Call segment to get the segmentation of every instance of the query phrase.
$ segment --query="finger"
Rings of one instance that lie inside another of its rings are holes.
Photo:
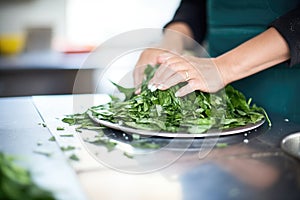
[[[156,85],[163,82],[160,80],[165,80],[178,71],[179,71],[183,68],[185,68],[185,66],[183,65],[175,64],[183,60],[178,56],[171,56],[173,57],[168,57],[168,59],[163,63],[160,66],[157,70],[153,77],[149,82],[149,85]],[[169,53],[168,55],[170,55]],[[176,69],[177,68],[179,69]]]
[[[138,87],[134,93],[137,95],[141,93],[141,87]]]
[[[162,61],[163,58],[164,62],[157,62],[161,64],[154,75],[152,79],[155,80],[159,79],[160,75],[160,74],[164,73],[167,69],[169,64],[173,63],[174,61],[170,58],[174,58],[172,57],[175,56],[169,53],[165,53],[159,56],[161,61]],[[150,82],[151,84],[151,81]]]
[[[146,65],[141,65],[143,66],[137,66],[134,70],[134,85],[137,90],[136,91],[137,94],[140,93],[139,90],[141,86],[142,82],[144,78],[144,71],[146,67]]]
[[[136,69],[135,67],[134,74],[134,86],[136,87],[140,85],[143,79],[143,75],[144,67],[137,67]]]
[[[174,56],[173,54],[169,53],[164,53],[160,55],[157,57],[157,63],[161,64],[162,63],[163,63],[171,57]]]
[[[190,80],[187,85],[184,86],[178,90],[175,94],[176,97],[182,97],[195,91],[197,89],[195,89],[191,86],[194,85],[194,80]]]
[[[154,80],[154,83],[159,84],[157,85],[165,83],[171,77],[177,73],[182,73],[187,70],[188,70],[188,66],[184,65],[187,63],[179,62],[178,63],[174,63],[168,66],[167,70],[166,70],[162,73],[159,74],[156,80]]]
[[[180,71],[176,73],[170,77],[164,82],[158,86],[158,89],[165,90],[171,87],[176,85],[181,82],[185,82],[186,81],[185,78],[185,73],[184,71]]]

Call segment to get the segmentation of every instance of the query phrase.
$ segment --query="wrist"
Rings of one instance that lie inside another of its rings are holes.
[[[174,22],[170,24],[169,24],[164,31],[164,38],[162,42],[164,44],[170,47],[180,53],[181,52],[186,48],[190,48],[188,47],[192,46],[193,40],[192,41],[193,35],[191,28],[185,23],[183,22]]]
[[[213,58],[213,61],[217,69],[220,74],[221,78],[223,82],[223,86],[225,87],[227,85],[237,80],[237,73],[235,69],[237,69],[237,64],[235,64],[230,60],[223,56],[218,56],[220,57]]]
[[[184,49],[185,45],[184,43],[183,36],[182,34],[176,31],[170,30],[166,30],[164,34],[163,38],[160,44],[161,47],[171,51],[175,51],[175,52],[180,54]]]

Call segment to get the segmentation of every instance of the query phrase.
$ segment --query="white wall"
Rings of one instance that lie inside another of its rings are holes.
[[[42,27],[49,26],[53,27],[53,32],[55,37],[63,37],[65,33],[65,0],[0,0],[0,34],[10,34],[23,33],[27,27],[31,27],[42,26]]]
[[[171,19],[179,3],[179,0],[168,0],[164,1],[160,0],[0,0],[0,34],[23,33],[27,27],[38,26],[49,26],[53,27],[54,38],[65,39],[74,43],[83,44],[91,44],[96,45],[117,34],[134,29],[145,28],[160,28]]]
[[[179,4],[179,0],[83,0],[67,0],[66,20],[67,30],[66,34],[71,41],[79,43],[90,43],[99,44],[113,36],[128,31],[141,28],[162,28],[172,17]]]

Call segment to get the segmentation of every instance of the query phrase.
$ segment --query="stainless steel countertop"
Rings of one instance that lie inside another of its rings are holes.
[[[225,137],[200,139],[181,139],[147,138],[147,140],[164,145],[164,147],[157,150],[142,151],[130,147],[128,140],[124,140],[128,135],[109,129],[103,131],[119,142],[118,148],[110,152],[104,147],[85,142],[83,139],[94,133],[89,131],[81,133],[76,132],[73,128],[59,121],[64,115],[82,111],[93,104],[97,104],[103,96],[83,95],[63,95],[61,96],[43,96],[16,98],[0,98],[0,116],[1,151],[17,154],[29,158],[30,162],[24,162],[34,171],[39,169],[43,178],[49,188],[54,188],[58,185],[64,185],[65,194],[73,195],[77,194],[79,199],[84,199],[85,195],[90,199],[300,199],[300,161],[283,152],[280,148],[280,142],[286,136],[300,130],[300,125],[282,117],[269,113],[273,126],[269,128],[266,123],[261,127],[250,132]],[[51,159],[32,153],[38,140],[42,140],[47,148],[53,149],[54,155]],[[58,146],[76,145],[76,154],[80,158],[79,162],[68,162],[68,152],[61,153]],[[57,139],[57,143],[50,143],[47,139],[53,134]],[[220,143],[228,143],[227,147],[221,148],[211,144]],[[135,158],[124,157],[123,151],[131,152]],[[37,124],[43,121],[48,125],[46,129]],[[65,131],[57,131],[56,126],[65,126]],[[60,134],[73,134],[74,137],[61,137]],[[63,181],[58,177],[63,174]],[[50,171],[53,176],[49,176]]]

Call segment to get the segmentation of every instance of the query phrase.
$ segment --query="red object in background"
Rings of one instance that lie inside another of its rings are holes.
[[[95,45],[85,44],[75,44],[67,41],[63,39],[55,39],[53,43],[53,46],[56,51],[67,54],[82,53],[88,53],[94,50],[96,47]]]
[[[90,45],[65,45],[61,50],[61,52],[68,54],[75,53],[88,53],[92,51],[95,47]]]

